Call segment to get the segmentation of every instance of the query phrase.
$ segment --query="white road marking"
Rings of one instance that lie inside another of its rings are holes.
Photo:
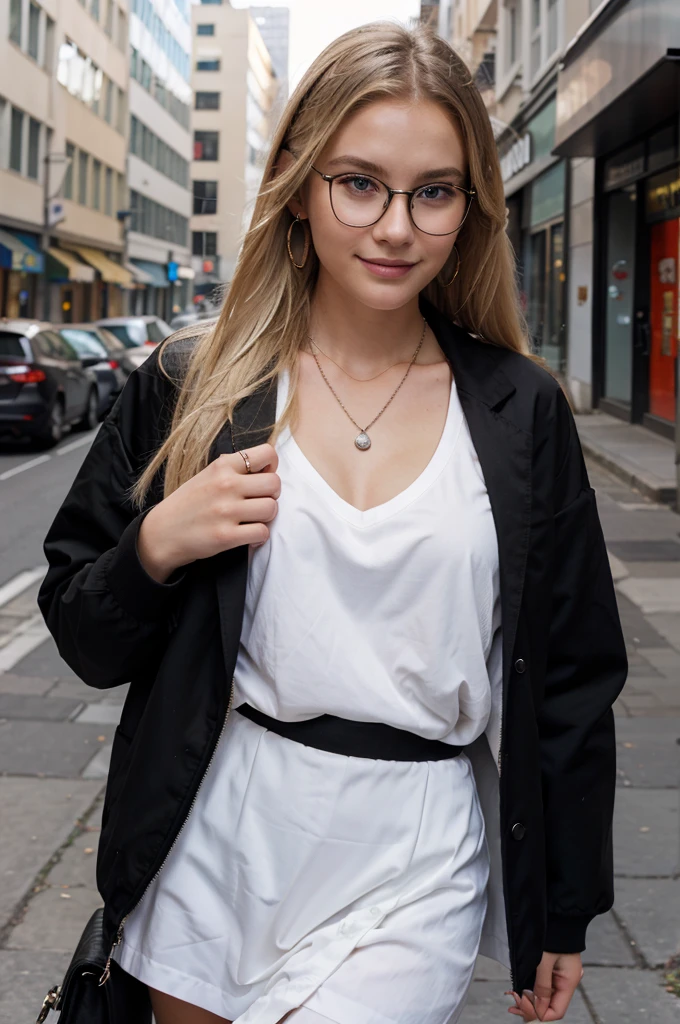
[[[56,454],[58,455],[62,455],[91,442],[96,434],[96,430],[95,430],[78,439],[58,448]]]
[[[50,634],[41,614],[38,613],[30,618],[25,620],[9,634],[8,642],[0,650],[0,675],[11,670],[21,660],[48,639]]]
[[[7,479],[23,472],[33,467],[44,463],[51,460],[51,456],[47,455],[43,455],[38,457],[4,472],[0,474],[0,481]]]
[[[47,566],[43,565],[32,569],[23,571],[0,587],[0,607],[2,607],[22,593],[35,582],[43,578],[47,570]]]

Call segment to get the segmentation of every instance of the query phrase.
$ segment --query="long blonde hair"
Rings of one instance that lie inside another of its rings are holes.
[[[506,208],[498,156],[487,112],[466,66],[445,40],[422,27],[409,30],[397,24],[376,22],[346,33],[329,45],[310,67],[287,104],[274,136],[252,218],[219,319],[196,341],[187,372],[180,384],[169,435],[143,472],[133,491],[133,500],[141,507],[155,474],[164,467],[164,492],[166,496],[207,466],[210,446],[238,402],[285,368],[291,373],[288,403],[273,428],[271,441],[296,414],[297,353],[307,336],[311,300],[319,264],[313,249],[303,270],[294,269],[287,252],[286,235],[292,220],[287,204],[303,185],[315,160],[347,116],[375,99],[393,97],[427,98],[441,103],[456,119],[467,149],[470,178],[477,195],[456,244],[461,255],[460,271],[453,285],[446,289],[435,280],[422,292],[441,312],[484,341],[529,355],[529,343],[518,300],[513,253],[505,230]],[[276,161],[283,148],[295,153],[296,159],[288,169],[276,176]],[[180,332],[184,336],[197,333],[195,327]]]

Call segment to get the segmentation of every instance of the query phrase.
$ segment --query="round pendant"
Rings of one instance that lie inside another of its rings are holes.
[[[365,431],[361,431],[355,439],[355,446],[360,450],[367,450],[371,445],[371,439]]]

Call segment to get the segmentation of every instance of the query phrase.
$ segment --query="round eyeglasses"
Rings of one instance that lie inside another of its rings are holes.
[[[447,235],[458,231],[466,219],[476,191],[447,183],[431,183],[412,190],[392,189],[380,180],[370,175],[357,172],[343,172],[333,175],[324,174],[312,165],[313,170],[329,185],[331,207],[337,220],[346,226],[364,228],[377,223],[388,209],[394,195],[405,195],[409,197],[409,212],[414,226],[422,232],[433,235]]]

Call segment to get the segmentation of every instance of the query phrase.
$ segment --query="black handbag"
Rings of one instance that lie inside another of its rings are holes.
[[[151,1024],[152,1014],[148,988],[126,972],[114,961],[109,963],[110,974],[103,980],[107,968],[108,950],[105,945],[103,930],[103,907],[92,915],[83,932],[62,983],[52,988],[47,995],[35,1024],[47,1021],[51,1011],[60,1011],[59,1024]]]

